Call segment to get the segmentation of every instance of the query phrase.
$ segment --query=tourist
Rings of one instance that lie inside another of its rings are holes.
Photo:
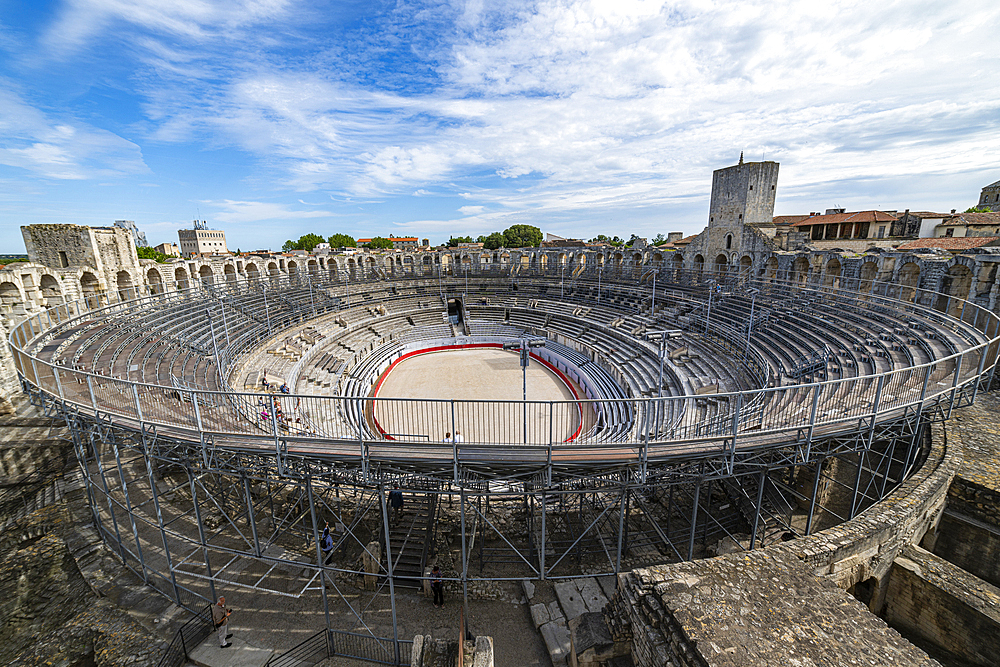
[[[404,501],[403,495],[398,485],[395,485],[392,491],[390,491],[388,498],[391,509],[391,519],[393,524],[398,523],[402,516],[402,512]]]
[[[266,371],[263,371],[262,376],[262,386],[265,391],[269,390],[270,386],[266,376]]]
[[[460,432],[456,431],[455,434],[453,441],[455,443],[463,443],[464,439]]]
[[[226,648],[232,645],[227,640],[233,636],[228,630],[228,619],[232,612],[231,610],[225,607],[225,596],[220,596],[216,605],[212,605],[212,617],[214,626],[218,633],[221,648]]]
[[[286,394],[290,394],[289,388],[286,383],[283,382],[280,387],[279,389],[280,393]]]
[[[453,442],[453,440],[450,432],[446,432],[445,436],[442,442],[449,443]]]
[[[443,589],[443,581],[441,572],[439,566],[435,565],[431,572],[431,587],[433,594],[433,600],[435,608],[443,608],[444,604]]]
[[[324,558],[323,564],[328,565],[333,552],[334,544],[332,536],[330,532],[329,523],[326,522],[321,542],[321,547]]]

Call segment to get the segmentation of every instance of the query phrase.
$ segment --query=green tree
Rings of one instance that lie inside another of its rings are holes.
[[[589,240],[590,243],[607,243],[615,247],[621,247],[624,241],[617,236],[611,237],[601,234],[596,237]]]
[[[152,247],[146,246],[137,248],[137,255],[139,259],[152,259],[159,263],[164,263],[168,258],[168,256],[155,250]]]
[[[663,244],[667,242],[666,238],[663,233],[659,233],[653,240],[653,245],[658,246]]]
[[[332,248],[352,248],[357,247],[356,240],[352,237],[348,235],[340,233],[336,233],[328,238],[328,242]]]
[[[282,247],[282,252],[289,252],[298,249],[295,241],[290,240],[286,240]]]
[[[991,212],[989,208],[983,207],[971,207],[964,211],[966,213],[986,213]]]
[[[447,247],[457,247],[461,243],[470,243],[474,242],[471,236],[466,236],[464,237],[450,237],[447,243]]]
[[[505,237],[503,233],[499,232],[494,232],[484,238],[484,248],[490,250],[495,250],[504,246]]]
[[[543,239],[543,236],[540,229],[531,225],[519,224],[510,227],[504,231],[504,246],[508,248],[538,247]]]
[[[325,241],[323,237],[313,233],[309,233],[300,237],[296,244],[296,249],[303,250],[310,252],[314,249],[316,245]]]
[[[375,237],[365,246],[371,249],[389,249],[393,248],[393,242],[389,239],[381,237]]]

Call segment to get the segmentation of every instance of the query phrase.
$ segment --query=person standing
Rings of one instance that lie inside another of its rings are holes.
[[[227,640],[233,636],[228,630],[228,619],[232,612],[231,610],[225,607],[225,596],[220,596],[217,603],[212,606],[212,617],[214,626],[218,632],[218,636],[221,648],[226,648],[233,645]]]
[[[334,547],[334,542],[330,530],[328,522],[326,522],[323,534],[321,540],[321,548],[324,559],[323,564],[328,566]]]
[[[442,442],[446,443],[450,443],[453,442],[450,432],[446,432],[445,436]]]
[[[463,443],[464,439],[460,432],[456,431],[455,434],[453,442],[456,443]]]
[[[431,585],[433,596],[434,606],[437,608],[443,608],[444,604],[443,591],[443,578],[439,566],[435,565],[431,572]]]
[[[398,485],[395,485],[388,498],[391,509],[391,515],[392,523],[394,524],[398,523],[402,516],[402,512],[404,501],[402,492],[399,489]]]

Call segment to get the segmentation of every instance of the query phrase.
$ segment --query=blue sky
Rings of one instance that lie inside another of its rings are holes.
[[[300,234],[414,235],[442,243],[450,235],[487,233],[523,222],[568,237],[701,231],[706,222],[712,170],[735,163],[742,149],[748,158],[780,161],[777,215],[834,207],[946,210],[974,205],[981,187],[1000,178],[1000,4],[992,1],[816,2],[681,1],[533,2],[475,0],[426,2],[246,0],[82,0],[0,3],[0,252],[24,252],[19,225],[54,222],[106,225],[119,218],[134,219],[153,244],[176,239],[176,232],[197,216],[226,231],[231,249],[275,248]]]

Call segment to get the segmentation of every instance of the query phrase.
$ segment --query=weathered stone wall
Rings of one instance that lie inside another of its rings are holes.
[[[984,582],[945,560],[918,547],[906,547],[894,563],[888,582],[888,592],[884,615],[888,622],[932,643],[973,664],[989,667],[996,665],[1000,650],[1000,589]]]
[[[985,523],[952,511],[949,507],[945,512],[931,540],[925,539],[923,546],[939,556],[968,572],[996,586],[1000,586],[1000,531],[995,524]],[[1000,506],[996,504],[994,511]]]

